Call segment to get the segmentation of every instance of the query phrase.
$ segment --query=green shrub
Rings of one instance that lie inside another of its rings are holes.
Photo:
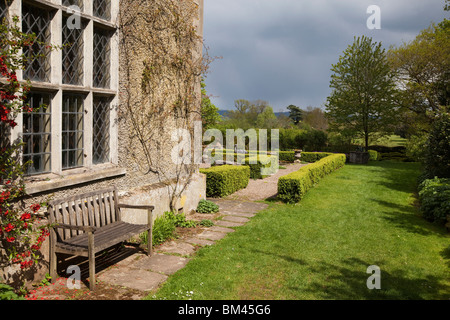
[[[207,197],[222,197],[226,196],[246,187],[248,184],[250,176],[250,168],[244,165],[240,166],[226,165],[221,166],[217,166],[206,169],[200,169],[200,172],[206,175],[206,193]]]
[[[429,178],[432,178],[436,176],[443,178],[450,178],[450,113],[443,113],[434,121],[433,126],[425,146],[426,150],[425,159],[425,171]]]
[[[175,225],[174,220],[172,217],[172,213],[168,212],[165,212],[164,215],[157,217],[154,222],[152,231],[153,235],[153,245],[157,245],[162,243],[169,239],[173,239],[175,232]],[[146,242],[146,235],[144,235],[143,242]]]
[[[214,225],[214,224],[211,220],[207,219],[204,219],[200,221],[199,224],[200,225],[206,227],[210,227]]]
[[[333,155],[333,153],[319,152],[302,152],[301,155],[301,161],[312,163],[317,161],[328,156]]]
[[[446,178],[440,178],[436,177],[433,179],[428,179],[423,181],[419,186],[419,198],[421,206],[421,210],[424,218],[430,221],[434,221],[440,223],[445,223],[450,215],[450,179]]]
[[[209,200],[202,199],[198,204],[196,211],[200,213],[215,213],[219,211],[219,206],[213,202]]]
[[[368,150],[369,156],[370,158],[368,159],[376,161],[379,160],[378,157],[378,152],[375,150]]]
[[[18,296],[14,291],[14,289],[10,286],[3,283],[0,283],[0,300],[25,300],[25,298]]]
[[[279,161],[290,162],[294,162],[295,160],[295,152],[293,151],[279,151],[278,153],[279,157]]]
[[[398,152],[393,152],[381,153],[379,152],[378,154],[381,159],[384,160],[393,160],[407,162],[413,161],[404,153]]]
[[[345,165],[346,157],[344,154],[332,154],[314,163],[304,166],[297,171],[284,176],[280,177],[278,183],[278,198],[284,202],[293,203],[300,201],[307,191],[317,183],[318,183],[321,178],[339,168]]]

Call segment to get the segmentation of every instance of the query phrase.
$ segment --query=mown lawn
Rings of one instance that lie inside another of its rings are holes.
[[[201,249],[185,268],[173,275],[156,294],[149,294],[149,299],[311,299],[450,299],[450,236],[443,227],[434,225],[422,219],[414,203],[415,182],[420,169],[417,163],[384,162],[372,162],[368,165],[348,165],[325,178],[296,205],[287,205],[275,203],[255,216],[251,221],[211,247]],[[369,290],[365,284],[369,275],[365,272],[370,265],[377,265],[381,270],[381,289]]]

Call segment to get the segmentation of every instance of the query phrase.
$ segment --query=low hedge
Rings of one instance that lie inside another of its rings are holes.
[[[200,172],[206,174],[206,193],[207,197],[222,197],[226,196],[246,187],[248,184],[250,176],[250,167],[244,165],[240,166],[226,165],[221,166],[215,166],[210,168],[204,169],[200,169]]]
[[[301,152],[301,156],[300,160],[304,162],[307,162],[312,163],[317,161],[321,159],[334,154],[335,153],[319,152]]]
[[[380,154],[375,150],[368,150],[369,156],[370,156],[370,160],[374,160],[375,161],[380,160],[378,156]]]
[[[295,151],[279,151],[278,153],[279,157],[279,161],[290,162],[294,162],[295,160]]]
[[[268,170],[270,174],[277,172],[274,170],[278,169],[278,163],[276,163],[276,156],[272,155],[264,154],[270,158],[265,159],[264,164],[260,159],[260,155],[257,156],[256,153],[246,154],[229,153],[228,156],[233,155],[233,162],[237,163],[240,159],[239,156],[243,157],[244,161],[240,164],[250,167],[250,179],[261,179],[267,176],[262,174],[261,171],[262,168],[267,168],[267,169],[271,168],[272,164],[275,163],[273,170]],[[223,152],[223,161],[227,161],[227,154]]]
[[[284,176],[280,177],[278,181],[278,198],[284,202],[291,203],[295,203],[300,201],[307,191],[317,183],[318,183],[321,178],[339,168],[345,165],[346,159],[345,154],[331,154],[314,163],[302,167],[297,171]]]
[[[444,224],[447,220],[450,224],[450,179],[436,177],[433,179],[428,179],[423,181],[419,186],[419,192],[420,208],[424,218],[430,221],[441,223]]]

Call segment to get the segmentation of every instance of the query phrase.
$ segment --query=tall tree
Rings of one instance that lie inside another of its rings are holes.
[[[412,133],[423,132],[429,132],[434,121],[446,108],[450,102],[450,20],[445,20],[437,25],[433,24],[428,28],[423,30],[414,40],[398,47],[391,48],[388,53],[388,60],[392,69],[396,72],[397,78],[397,83],[401,86],[402,92],[402,102],[404,118],[403,122],[408,124]]]
[[[286,108],[289,110],[289,116],[295,124],[297,124],[301,121],[303,120],[303,111],[298,107],[294,105],[290,105]]]
[[[201,110],[202,122],[203,132],[209,129],[214,127],[215,125],[221,121],[221,117],[219,113],[218,114],[219,109],[212,103],[209,97],[206,92],[206,85],[202,79],[201,86]]]
[[[326,109],[326,114],[330,122],[330,130],[335,131],[340,131],[345,134],[351,134],[355,137],[363,137],[366,150],[369,145],[369,138],[374,135],[389,133],[390,126],[396,121],[396,90],[394,78],[387,61],[386,54],[380,43],[373,42],[371,38],[363,36],[355,39],[353,44],[348,46],[336,64],[332,65],[333,74],[330,83],[333,93],[327,98]]]

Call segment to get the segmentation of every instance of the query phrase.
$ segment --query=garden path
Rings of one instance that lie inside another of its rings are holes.
[[[292,164],[283,164],[284,169],[279,169],[275,174],[265,178],[256,180],[250,179],[248,186],[244,189],[242,189],[225,198],[230,199],[250,201],[254,201],[263,200],[276,196],[278,187],[278,181],[279,177],[283,176],[289,173],[299,170],[301,167],[307,164],[294,163]]]

